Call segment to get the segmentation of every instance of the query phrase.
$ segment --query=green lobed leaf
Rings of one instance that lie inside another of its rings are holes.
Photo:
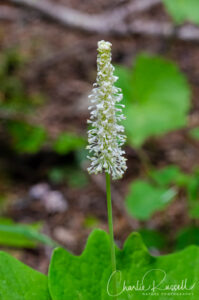
[[[199,24],[199,1],[197,0],[163,0],[163,2],[168,12],[172,17],[177,24],[180,24],[184,22],[185,21],[190,21],[196,23],[194,24]]]
[[[149,254],[140,237],[137,233],[132,233],[125,243],[122,250],[116,248],[117,268],[118,272],[117,277],[121,276],[121,280],[118,284],[117,289],[119,295],[116,300],[139,300],[144,299],[151,300],[153,299],[164,300],[168,299],[173,300],[177,299],[186,300],[198,300],[199,294],[199,248],[194,245],[180,252],[164,256],[154,257]],[[109,284],[111,282],[110,249],[109,238],[106,232],[95,230],[89,237],[85,250],[80,256],[75,256],[63,249],[59,248],[54,251],[49,271],[49,288],[53,300],[66,300],[70,299],[77,300],[99,300],[116,299],[108,295],[107,288],[110,294],[113,294]],[[187,278],[187,289],[195,284],[192,290],[189,291],[170,291],[176,285],[181,285]],[[136,286],[140,286],[142,281],[148,291],[135,290]],[[125,280],[125,286],[135,286],[131,291],[126,291],[122,292]],[[153,291],[159,295],[151,295],[153,285],[158,288]],[[186,295],[175,295],[175,293],[183,293]],[[167,291],[161,290],[167,287]]]
[[[116,75],[120,76],[117,85],[122,88],[124,95],[124,103],[126,106],[124,113],[126,116],[124,123],[129,143],[136,147],[140,147],[148,138],[164,134],[172,130],[180,128],[186,125],[187,121],[187,115],[190,105],[190,89],[185,77],[174,63],[160,57],[154,57],[147,55],[139,55],[136,59],[134,68],[130,70],[124,67],[120,68],[116,67]]]
[[[0,300],[51,300],[48,289],[47,277],[44,275],[30,268],[17,260],[8,254],[4,252],[0,252]]]
[[[143,180],[136,180],[131,184],[129,193],[126,197],[125,202],[129,214],[135,218],[142,220],[146,220],[150,218],[156,211],[163,210],[168,204],[170,202],[175,198],[176,193],[175,189],[155,186]]]
[[[106,268],[109,269],[109,261],[110,257],[109,250],[109,237],[100,230],[95,230],[90,236],[88,240],[86,249],[80,257],[76,257],[61,248],[55,249],[50,265],[49,274],[49,288],[53,300],[78,299],[87,300],[92,299],[99,299],[101,292],[100,288],[102,279],[104,282],[107,278],[106,272]]]

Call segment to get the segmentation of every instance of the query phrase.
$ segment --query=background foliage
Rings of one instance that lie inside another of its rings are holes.
[[[198,27],[199,23],[199,5],[197,0],[162,0],[160,4],[150,6],[148,10],[130,15],[125,21],[129,31],[127,37],[117,33],[116,22],[108,37],[101,33],[92,31],[85,35],[85,28],[78,32],[71,27],[66,29],[58,25],[43,13],[43,17],[30,8],[14,7],[14,11],[5,18],[5,12],[13,6],[0,3],[0,114],[0,245],[3,250],[46,275],[52,250],[58,244],[67,249],[55,250],[50,267],[50,297],[47,286],[47,277],[26,267],[4,252],[0,256],[0,300],[20,299],[22,293],[24,299],[66,299],[68,294],[74,299],[80,296],[84,299],[106,299],[106,291],[97,288],[96,282],[104,283],[109,273],[108,242],[105,232],[95,231],[90,237],[86,248],[81,256],[74,256],[70,253],[81,254],[91,229],[98,227],[107,230],[104,177],[89,176],[86,171],[88,163],[85,147],[87,142],[88,97],[96,75],[96,43],[102,38],[111,40],[113,47],[113,61],[118,78],[117,85],[122,88],[127,139],[125,149],[129,167],[121,182],[113,182],[112,189],[118,264],[126,277],[134,279],[138,268],[141,275],[150,268],[163,269],[167,272],[169,284],[182,279],[182,274],[193,282],[197,280],[198,273],[199,189],[199,109],[198,101],[199,71]],[[121,8],[126,2],[101,0],[97,2],[76,0],[70,3],[64,0],[51,2],[91,14],[114,13],[114,8]],[[133,231],[138,231],[143,240],[136,234],[129,237],[121,250],[124,240]],[[138,27],[136,32],[131,32],[131,22]],[[157,272],[150,279],[160,279],[161,274]],[[67,267],[71,276],[65,278]],[[191,299],[198,299],[197,291]],[[100,29],[103,25],[108,23],[100,22]]]

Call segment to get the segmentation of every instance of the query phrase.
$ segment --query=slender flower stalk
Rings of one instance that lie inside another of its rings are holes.
[[[121,148],[127,138],[124,134],[124,127],[118,123],[124,119],[126,119],[122,113],[122,108],[124,105],[119,103],[123,97],[120,89],[114,85],[118,78],[113,75],[114,69],[111,63],[111,42],[98,41],[97,72],[97,78],[92,93],[89,97],[91,98],[91,105],[89,109],[91,112],[90,120],[87,121],[91,125],[91,129],[88,132],[88,144],[87,148],[90,154],[88,157],[91,161],[91,165],[88,169],[88,173],[100,173],[104,171],[106,175],[107,206],[109,231],[111,250],[111,256],[112,272],[116,273],[116,266],[115,249],[113,227],[112,207],[111,198],[111,175],[113,179],[118,179],[122,177],[127,168],[126,165],[126,158],[123,156],[125,152]],[[114,294],[117,294],[116,276],[113,276],[114,282],[113,281]]]
[[[106,173],[106,185],[107,203],[108,220],[109,230],[110,242],[111,250],[110,248],[111,254],[112,273],[112,274],[116,273],[116,262],[115,249],[114,239],[113,224],[112,208],[111,195],[111,187],[110,174]],[[113,285],[114,295],[117,295],[117,287],[116,274],[113,277]]]

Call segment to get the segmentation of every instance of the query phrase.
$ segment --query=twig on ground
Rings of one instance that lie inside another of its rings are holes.
[[[125,5],[119,8],[117,8],[111,11],[96,15],[92,15],[85,13],[79,11],[62,5],[54,4],[48,1],[44,0],[40,1],[28,0],[7,0],[7,2],[21,7],[34,10],[41,14],[45,17],[58,23],[64,26],[86,31],[89,32],[102,33],[106,34],[113,33],[121,34],[126,32],[126,25],[123,20],[130,14],[136,15],[141,12],[145,11],[158,4],[161,3],[161,0],[136,0]]]
[[[146,20],[134,20],[129,27],[129,32],[136,34],[141,34],[149,36],[157,36],[168,38],[175,37],[179,39],[179,40],[190,41],[194,41],[198,42],[199,40],[199,27],[192,25],[186,25],[177,27],[172,24],[173,23],[166,22],[162,22]]]
[[[47,19],[68,28],[77,29],[87,33],[95,33],[108,35],[125,36],[129,36],[135,34],[139,34],[148,36],[169,38],[173,37],[185,41],[199,41],[199,27],[192,25],[186,25],[177,27],[173,24],[169,22],[165,22],[146,20],[142,18],[137,18],[138,14],[147,10],[162,2],[159,0],[136,0],[128,4],[108,12],[96,15],[91,15],[62,5],[54,4],[45,0],[40,1],[28,0],[7,0],[6,2],[26,9],[27,10],[32,10],[37,12]],[[128,15],[133,15],[137,17],[129,24],[124,20]]]

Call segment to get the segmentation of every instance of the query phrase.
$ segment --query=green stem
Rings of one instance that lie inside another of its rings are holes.
[[[111,251],[111,255],[112,273],[116,274],[113,277],[113,281],[114,293],[115,295],[117,294],[117,290],[116,273],[116,265],[115,246],[114,242],[113,223],[112,211],[111,192],[111,186],[110,173],[109,175],[106,171],[106,187],[107,201],[108,219],[109,231]],[[116,299],[116,298],[117,297],[113,298]]]

